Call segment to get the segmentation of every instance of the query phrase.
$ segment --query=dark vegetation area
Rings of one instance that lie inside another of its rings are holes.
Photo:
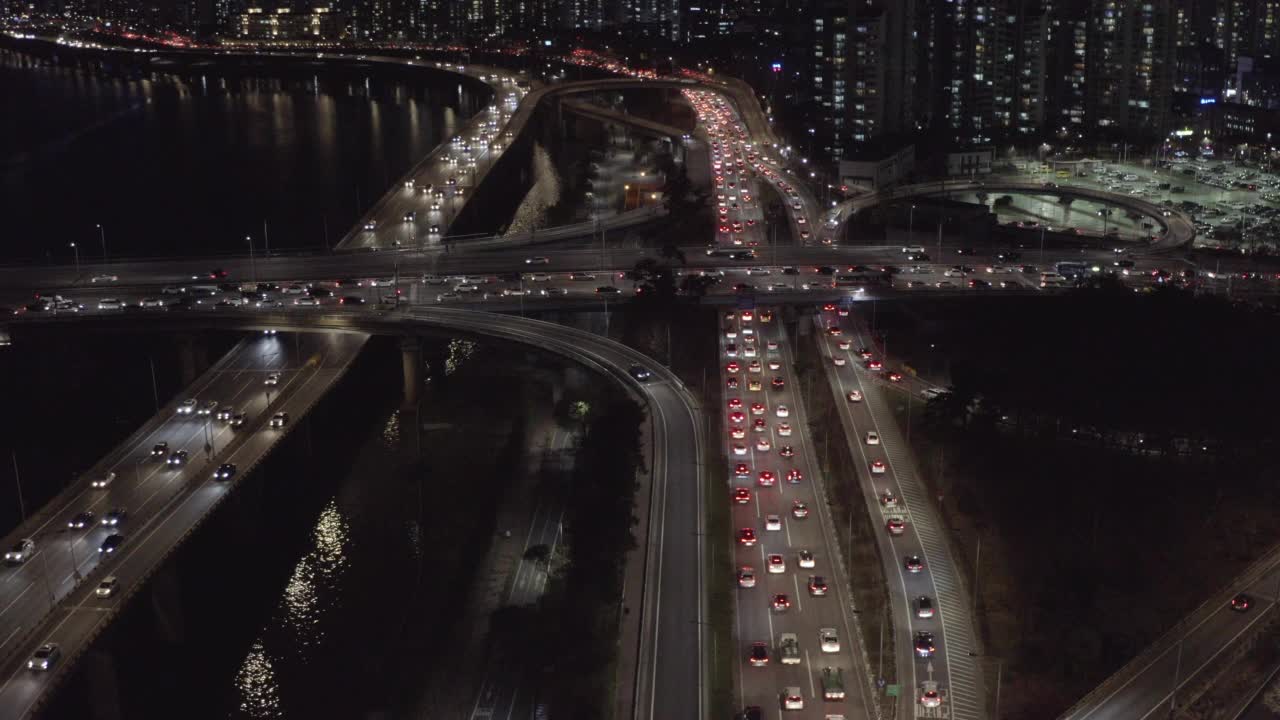
[[[634,545],[636,473],[644,466],[637,444],[645,412],[613,386],[590,404],[569,485],[564,523],[569,560],[553,574],[542,603],[535,607],[507,607],[494,614],[493,628],[511,639],[529,667],[541,668],[537,683],[541,701],[549,706],[555,718],[594,720],[608,716],[612,706],[625,555]]]
[[[1272,412],[1280,392],[1268,373],[1280,358],[1280,322],[1271,314],[1177,291],[1143,294],[1096,288],[1063,296],[1011,303],[1000,299],[879,309],[880,335],[923,372],[947,368],[954,392],[916,411],[915,448],[953,534],[957,555],[979,587],[979,609],[988,655],[1004,661],[1002,717],[1012,720],[1042,718],[1062,711],[1280,540],[1280,489],[1276,484],[1275,450],[1280,430]]]

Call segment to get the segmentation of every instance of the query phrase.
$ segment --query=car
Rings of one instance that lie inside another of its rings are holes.
[[[743,528],[739,531],[738,542],[742,545],[748,547],[754,546],[756,542],[756,534],[754,528]]]
[[[229,422],[235,413],[233,408],[229,406],[223,405],[215,412],[215,419],[222,422]]]
[[[932,681],[927,681],[923,684],[919,702],[923,708],[940,708],[942,701],[941,696],[937,689],[937,683]]]
[[[104,578],[100,581],[94,592],[95,596],[99,598],[108,598],[114,595],[119,586],[119,582],[116,576],[112,575]]]
[[[827,328],[826,332],[828,336],[832,336],[834,337],[842,335],[842,329],[837,325],[831,325]]]
[[[923,619],[932,618],[935,613],[932,598],[922,595],[917,597],[914,601],[916,616]]]
[[[744,456],[748,454],[749,449],[745,444],[737,443],[732,446],[733,455],[738,456]]]
[[[803,481],[803,474],[798,468],[793,468],[788,471],[786,478],[789,484],[797,484]]]
[[[924,561],[917,555],[909,555],[904,558],[904,566],[907,571],[911,573],[919,573],[923,571],[924,567]]]
[[[776,428],[778,435],[784,437],[790,437],[792,434],[792,426],[788,423],[784,422],[778,424]]]
[[[756,441],[755,447],[758,452],[766,452],[771,451],[772,445],[769,439],[765,437],[759,437]]]
[[[886,528],[890,535],[895,535],[895,536],[904,534],[906,525],[904,520],[900,517],[890,517],[886,522]]]
[[[732,496],[733,501],[737,504],[748,504],[751,500],[751,494],[749,489],[745,488],[738,488],[733,491]]]
[[[228,421],[229,426],[235,429],[243,427],[247,420],[247,415],[242,412],[238,413],[234,413]]]
[[[878,432],[874,431],[868,431],[865,436],[865,441],[867,445],[880,445],[880,438]]]
[[[808,587],[808,591],[811,596],[818,597],[822,597],[827,595],[829,589],[828,585],[823,576],[813,575],[809,576]]]
[[[237,473],[237,467],[234,463],[221,463],[214,472],[212,476],[214,480],[229,480]]]
[[[786,571],[785,559],[783,555],[779,554],[768,554],[766,563],[767,571],[771,574],[780,574]]]
[[[339,304],[344,305],[349,305],[354,306],[367,304],[364,297],[356,295],[347,295],[339,298]]]
[[[845,351],[850,349],[851,345],[851,340],[847,339],[842,339],[837,342],[837,346],[839,350]]]
[[[820,649],[824,653],[840,653],[840,643],[836,628],[820,628],[818,632]]]
[[[738,463],[735,467],[734,473],[736,478],[745,478],[750,476],[750,470],[747,464],[743,463]]]
[[[783,710],[804,710],[804,699],[800,687],[796,686],[787,686],[781,694],[781,702]]]
[[[834,356],[832,359],[835,366],[840,367],[844,367],[847,363],[846,359],[841,356]]]
[[[280,382],[282,374],[279,372],[270,372],[264,380],[264,385],[269,386],[278,386]]]
[[[289,420],[289,414],[285,412],[276,412],[269,421],[269,426],[272,428],[282,428],[286,426]]]
[[[91,481],[90,486],[95,489],[104,489],[110,486],[117,476],[114,471],[109,471],[97,476]]]
[[[171,467],[179,467],[184,466],[188,458],[188,452],[185,450],[176,450],[171,453],[167,459],[166,464]]]
[[[775,594],[771,604],[774,611],[783,612],[789,609],[791,605],[789,598],[786,594]]]
[[[77,514],[68,521],[67,525],[68,529],[83,529],[94,525],[95,515],[92,511],[85,511]]]
[[[647,382],[652,376],[652,372],[647,368],[638,364],[636,365],[631,365],[628,370],[629,374],[638,382]]]
[[[726,389],[734,390],[738,389],[740,384],[738,378],[730,376],[726,380]]]
[[[115,508],[103,514],[102,521],[102,525],[109,527],[117,527],[121,525],[127,517],[127,511],[122,508]]]
[[[103,540],[98,549],[99,554],[105,555],[114,553],[124,541],[124,536],[120,534],[112,534]]]
[[[862,402],[863,396],[861,392],[857,390],[852,390],[847,393],[846,397],[849,402]]]
[[[782,531],[782,521],[780,516],[776,514],[768,514],[765,519],[765,527],[766,531]]]
[[[732,423],[738,424],[745,422],[746,416],[742,411],[734,411],[728,414],[728,420]]]
[[[35,554],[36,546],[34,539],[26,538],[19,541],[5,553],[5,561],[7,564],[14,565],[20,564],[31,558]]]
[[[768,665],[769,661],[769,651],[767,643],[761,642],[754,642],[748,654],[748,663],[753,667],[763,667]]]
[[[918,631],[914,637],[914,647],[916,656],[922,658],[930,658],[934,656],[936,649],[933,633],[925,631]]]
[[[802,501],[794,499],[792,507],[792,516],[798,519],[804,519],[808,517],[809,513],[809,507]]]
[[[545,256],[534,256],[525,259],[525,265],[546,265],[550,264],[550,259]]]
[[[813,558],[813,553],[808,550],[801,550],[796,553],[796,562],[800,567],[808,569],[813,568],[816,564],[816,562]]]
[[[883,506],[887,508],[893,508],[898,506],[898,498],[891,490],[885,490],[880,496],[880,501]]]
[[[776,476],[772,471],[766,470],[762,470],[758,472],[757,481],[758,485],[765,487],[773,487],[776,483]]]
[[[794,456],[794,451],[793,447],[789,445],[780,446],[779,451],[779,455],[785,458],[790,458]]]
[[[781,369],[781,362],[775,358],[771,358],[767,363],[770,370],[775,371]],[[775,381],[775,389],[782,389],[781,386],[778,386]]]
[[[730,435],[731,439],[744,439],[746,435],[745,429],[741,425],[736,425],[730,427]]]
[[[763,368],[762,364],[758,361],[752,361],[748,366],[748,372],[757,374],[762,372]]]
[[[865,366],[867,370],[874,371],[879,371],[883,369],[883,365],[882,361],[877,360],[873,359],[869,359],[865,361]]]
[[[198,400],[195,398],[190,398],[183,401],[176,409],[177,414],[182,415],[190,415],[194,414],[198,406]]]
[[[738,355],[738,349],[736,344],[730,343],[725,347],[725,353],[726,357],[731,358],[736,358]]]
[[[55,643],[45,643],[38,648],[27,661],[27,669],[38,672],[46,672],[53,668],[61,656],[61,650],[59,645]]]
[[[872,349],[865,347],[860,347],[855,353],[860,359],[865,360],[869,360],[873,355]]]
[[[881,460],[877,459],[870,462],[870,472],[873,474],[884,474],[886,471],[885,463]]]
[[[775,413],[776,417],[780,418],[784,418],[789,417],[790,412],[788,406],[784,404],[779,404],[775,409]]]
[[[741,367],[737,361],[732,361],[727,363],[725,367],[727,373],[731,374],[735,374],[739,372]]]
[[[169,446],[167,442],[162,441],[154,444],[151,450],[151,457],[165,457],[169,452]]]
[[[773,390],[778,391],[785,389],[785,381],[781,376],[777,376],[772,379],[771,384]]]
[[[752,415],[763,415],[767,409],[765,405],[758,402],[754,402],[750,408]]]
[[[762,384],[760,380],[756,379],[752,379],[748,381],[747,386],[748,391],[758,392],[762,390]]]
[[[740,588],[752,588],[756,586],[756,578],[754,570],[751,566],[743,566],[738,570],[737,577],[738,584]]]
[[[1242,612],[1249,610],[1252,604],[1251,597],[1242,593],[1233,597],[1230,602],[1230,607],[1233,611]]]
[[[728,409],[733,410],[740,410],[743,406],[743,401],[739,398],[735,397],[727,400],[727,405]]]

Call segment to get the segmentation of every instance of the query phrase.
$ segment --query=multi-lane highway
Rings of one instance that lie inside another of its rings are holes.
[[[725,454],[732,469],[722,501],[731,503],[737,573],[736,620],[738,681],[742,708],[759,707],[766,717],[788,716],[818,718],[839,714],[851,717],[873,717],[863,649],[850,618],[850,588],[837,547],[809,435],[808,419],[795,385],[790,345],[773,309],[727,311],[721,338]]]
[[[838,406],[853,460],[862,466],[859,485],[873,523],[880,528],[879,551],[884,563],[895,627],[893,639],[900,681],[909,688],[900,696],[899,717],[949,717],[958,720],[979,720],[986,717],[982,672],[978,663],[971,609],[942,526],[918,473],[909,446],[899,430],[892,409],[893,398],[886,394],[884,361],[846,306],[827,305],[818,315],[813,332],[819,333],[823,364]]]
[[[256,334],[248,337],[111,454],[7,537],[7,546],[27,537],[35,541],[34,554],[0,574],[0,716],[20,719],[30,713],[62,666],[56,664],[49,672],[30,672],[25,663],[37,646],[50,641],[61,646],[62,664],[69,664],[106,624],[137,587],[161,564],[184,534],[200,522],[246,473],[288,432],[291,426],[271,427],[271,418],[280,411],[299,419],[343,374],[368,337],[354,332],[292,335]],[[109,597],[100,597],[96,588],[110,575],[119,581]],[[217,480],[213,474],[224,462],[236,466],[232,477]],[[119,536],[123,539],[111,553],[104,550],[108,537]],[[104,487],[92,486],[109,478]]]

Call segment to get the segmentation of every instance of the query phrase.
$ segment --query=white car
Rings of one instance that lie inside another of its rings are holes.
[[[281,373],[277,372],[273,372],[268,374],[264,381],[264,385],[271,386],[278,386],[281,379]]]
[[[29,538],[25,538],[20,541],[5,553],[5,562],[11,564],[20,564],[26,561],[35,553],[36,547],[35,541]]]
[[[176,411],[178,415],[193,415],[198,405],[198,400],[194,398],[189,398],[191,399],[184,400],[178,407]]]
[[[106,576],[98,585],[95,590],[95,596],[99,598],[108,598],[112,596],[118,588],[119,583],[116,576]]]
[[[768,531],[778,531],[782,530],[782,521],[780,516],[775,514],[766,515],[765,524],[765,529]]]
[[[839,367],[843,367],[848,363],[845,357],[839,356],[835,356],[832,358],[835,366]]]
[[[551,279],[551,275],[543,272],[537,272],[529,275],[528,279],[532,282],[549,282]]]
[[[113,274],[99,274],[101,275],[96,275],[91,278],[91,282],[95,283],[104,282],[113,282],[118,281],[118,276]]]
[[[785,573],[786,569],[785,560],[784,556],[780,554],[769,554],[766,563],[767,571],[771,574],[778,574]]]
[[[98,302],[98,310],[121,310],[124,306],[123,302],[118,299],[112,298],[104,298]]]
[[[857,390],[851,390],[847,395],[848,401],[853,402],[862,402],[863,396],[861,392]]]
[[[819,631],[819,637],[821,650],[825,653],[836,653],[840,652],[840,644],[836,628],[821,628]]]
[[[296,306],[308,306],[312,307],[321,305],[319,298],[309,296],[295,298],[292,303]]]
[[[782,694],[782,706],[784,710],[804,710],[804,699],[801,690],[798,686],[790,686],[785,688]]]
[[[790,437],[793,431],[791,426],[787,423],[779,423],[776,428],[779,436],[786,437]]]
[[[95,478],[91,482],[91,487],[97,489],[105,489],[113,482],[116,477],[116,473],[113,471],[109,471]]]
[[[800,550],[798,553],[798,564],[800,568],[810,569],[814,568],[816,565],[814,557],[811,551],[807,550]]]
[[[865,441],[867,445],[880,445],[880,438],[877,431],[868,431],[866,434]]]
[[[288,413],[283,412],[279,412],[274,414],[269,422],[270,428],[283,428],[287,424],[289,417]]]
[[[777,417],[781,418],[785,418],[789,417],[789,408],[785,405],[780,404],[776,408],[775,413]]]

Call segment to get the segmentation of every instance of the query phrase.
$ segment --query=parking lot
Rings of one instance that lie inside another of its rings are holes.
[[[1035,162],[1015,162],[1018,174],[1030,175],[1065,184],[1075,184],[1133,196],[1181,210],[1194,218],[1197,232],[1195,246],[1276,252],[1280,245],[1280,176],[1235,161],[1184,155],[1171,157],[1164,168],[1149,160],[1123,163],[1096,161],[1042,164]],[[1111,216],[1118,223],[1125,219]],[[1024,210],[1015,205],[1014,211]]]

